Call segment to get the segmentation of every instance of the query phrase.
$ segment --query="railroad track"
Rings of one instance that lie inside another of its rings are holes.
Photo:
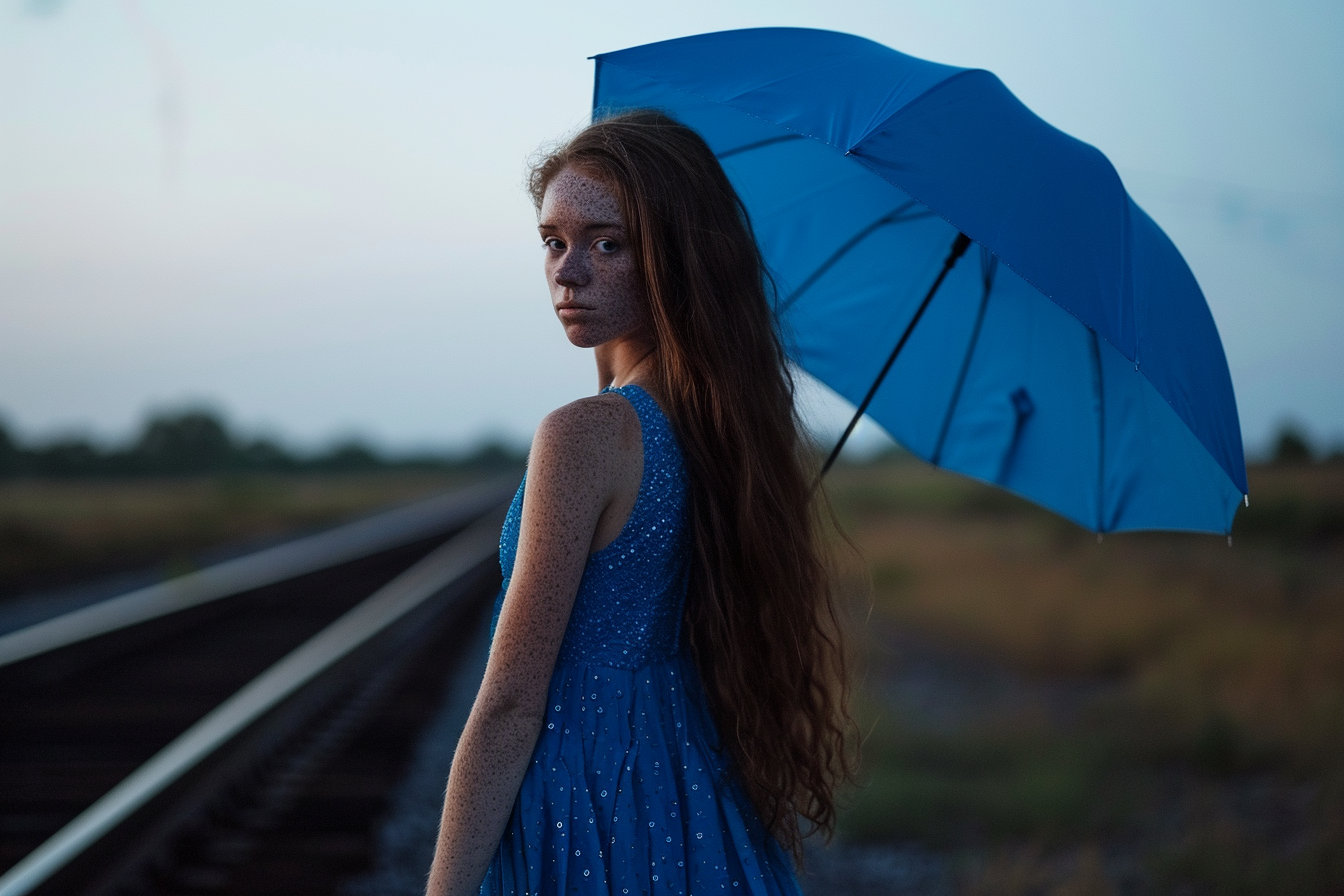
[[[499,583],[497,540],[510,488],[487,484],[440,497],[249,555],[0,637],[0,896],[36,894],[333,893],[369,865],[377,817],[400,774],[417,733],[441,702],[443,690]]]

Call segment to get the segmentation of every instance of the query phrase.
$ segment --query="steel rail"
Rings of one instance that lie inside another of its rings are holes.
[[[265,671],[178,737],[0,877],[0,896],[26,896],[138,810],[310,682],[494,555],[507,505],[500,504]]]
[[[370,555],[465,525],[503,500],[512,491],[512,485],[500,482],[477,485],[413,503],[228,561],[151,586],[144,587],[0,636],[0,667],[169,614]]]

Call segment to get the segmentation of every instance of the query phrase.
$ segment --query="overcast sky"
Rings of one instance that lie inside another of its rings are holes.
[[[125,438],[151,409],[211,402],[244,431],[275,433],[305,446],[356,433],[391,448],[465,445],[494,434],[524,442],[545,411],[595,389],[591,355],[568,345],[549,310],[533,213],[521,187],[525,160],[539,146],[587,120],[593,54],[698,32],[768,25],[821,27],[857,33],[921,58],[990,69],[1044,119],[1106,152],[1136,199],[1173,237],[1205,290],[1229,359],[1248,449],[1257,451],[1285,418],[1300,421],[1321,443],[1344,439],[1344,2],[1326,0],[1250,3],[1222,0],[846,2],[699,2],[618,4],[390,2],[152,2],[9,0],[0,4],[0,416],[26,438],[81,431],[104,439]]]

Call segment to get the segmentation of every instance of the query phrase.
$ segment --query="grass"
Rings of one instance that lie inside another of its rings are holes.
[[[840,836],[853,841],[921,841],[949,857],[967,894],[1304,894],[1344,892],[1344,517],[1344,465],[1251,469],[1251,506],[1238,515],[1231,549],[1222,537],[1163,534],[1108,536],[1104,541],[1020,500],[920,464],[900,460],[836,469],[827,485],[837,512],[865,559],[870,585],[857,600],[858,721],[866,736],[860,786],[846,793]],[[127,567],[183,568],[204,548],[320,525],[455,484],[446,474],[283,475],[138,481],[11,481],[0,483],[0,595]],[[940,673],[923,678],[924,704],[903,697],[929,655]]]
[[[1092,797],[1104,786],[1113,744],[1098,736],[1055,736],[1043,731],[985,731],[931,734],[889,723],[874,731],[864,746],[865,776],[855,802],[845,816],[841,834],[852,840],[919,840],[931,846],[948,847],[1026,837],[1055,842],[1078,830],[1103,831],[1123,821],[1124,815],[1114,816],[1115,806],[1100,807]]]
[[[220,477],[84,480],[0,480],[0,597],[116,571],[158,565],[173,573],[192,568],[192,556],[208,548],[286,533],[332,522],[461,483],[461,477],[443,473],[383,472],[367,474],[257,474]]]
[[[1344,496],[1344,465],[1251,469],[1252,505],[1238,516],[1231,549],[1223,537],[1165,533],[1096,537],[1012,497],[909,460],[837,469],[829,489],[838,515],[870,567],[871,597],[860,601],[859,659],[867,674],[857,702],[865,739],[861,787],[850,794],[840,833],[852,840],[918,840],[962,857],[966,892],[1100,892],[1303,893],[1344,891]],[[933,647],[970,670],[1008,695],[971,704],[950,727],[894,697],[893,683],[913,675],[890,633]],[[1062,687],[1082,694],[1062,717],[1040,695]],[[1237,793],[1260,785],[1256,801],[1237,803]],[[1264,817],[1282,817],[1281,830],[1265,831]],[[1218,811],[1197,808],[1210,792]]]

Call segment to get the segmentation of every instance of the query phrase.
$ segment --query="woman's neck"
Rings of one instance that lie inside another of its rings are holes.
[[[618,387],[634,383],[643,384],[652,366],[655,352],[655,346],[642,340],[616,340],[595,347],[599,389],[610,387]]]

